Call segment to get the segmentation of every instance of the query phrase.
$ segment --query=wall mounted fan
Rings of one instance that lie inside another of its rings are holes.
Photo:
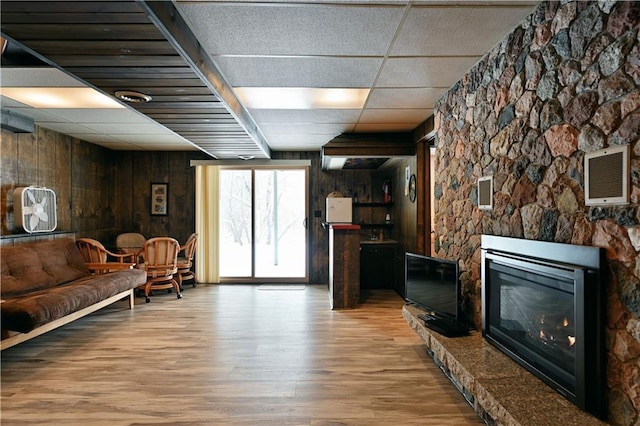
[[[28,187],[19,187],[14,190],[14,202],[15,220],[16,226],[21,226],[27,233],[46,232],[50,232],[56,229],[57,223],[56,196],[54,190],[42,187],[30,186]]]

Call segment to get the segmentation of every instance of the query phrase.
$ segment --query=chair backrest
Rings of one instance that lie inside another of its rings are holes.
[[[103,263],[107,262],[107,251],[103,245],[103,244],[96,240],[88,238],[77,238],[76,241],[76,245],[80,252],[85,263]]]
[[[184,252],[185,259],[190,263],[194,256],[197,244],[198,233],[192,233],[189,237],[186,242],[181,248]]]
[[[180,247],[178,241],[170,237],[155,237],[146,241],[143,246],[141,253],[144,260],[143,264],[148,276],[158,277],[171,275],[177,273],[177,258]]]
[[[129,253],[136,253],[142,248],[145,243],[146,239],[142,234],[138,233],[122,233],[117,236],[116,241],[116,246],[120,252]]]

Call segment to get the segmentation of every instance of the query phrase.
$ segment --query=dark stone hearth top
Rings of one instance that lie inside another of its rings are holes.
[[[478,414],[490,424],[536,426],[577,425],[575,426],[605,425],[605,423],[578,408],[544,383],[484,340],[479,331],[473,331],[470,336],[449,338],[427,328],[417,316],[425,312],[414,306],[406,304],[403,309],[403,317],[423,340],[445,372],[467,399]]]

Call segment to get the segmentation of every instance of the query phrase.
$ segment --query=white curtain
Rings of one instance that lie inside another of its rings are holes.
[[[198,235],[198,248],[196,252],[196,273],[199,282],[208,283],[219,283],[219,264],[218,260],[219,246],[219,166],[196,165],[196,231]]]

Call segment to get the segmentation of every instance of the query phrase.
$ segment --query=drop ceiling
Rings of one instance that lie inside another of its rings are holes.
[[[115,90],[136,90],[153,96],[147,104],[127,104],[123,110],[67,110],[35,109],[2,96],[2,107],[32,116],[37,124],[116,150],[201,150],[218,159],[236,158],[240,155],[269,158],[272,151],[317,150],[342,133],[410,132],[432,115],[434,104],[458,79],[530,13],[537,2],[527,1],[311,1],[230,1],[180,0],[172,2],[132,1],[43,2],[1,1],[2,34],[12,45],[24,48],[43,62],[40,66],[3,60],[1,87],[89,85],[112,97]],[[242,104],[235,88],[353,88],[369,90],[362,108],[263,109]]]

